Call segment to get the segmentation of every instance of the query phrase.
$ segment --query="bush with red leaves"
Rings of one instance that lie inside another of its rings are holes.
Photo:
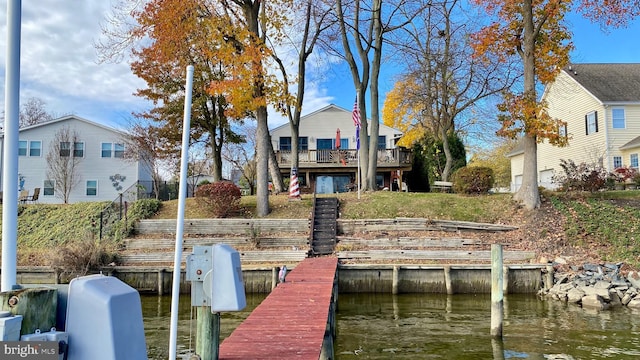
[[[223,218],[237,214],[240,208],[241,192],[239,188],[233,183],[226,181],[219,181],[214,183],[206,184],[198,186],[195,195],[200,201],[204,202],[205,206],[209,208],[214,217]]]

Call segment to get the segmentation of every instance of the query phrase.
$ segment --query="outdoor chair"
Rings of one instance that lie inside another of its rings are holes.
[[[28,190],[21,190],[19,194],[18,201],[21,203],[25,203],[29,197]]]
[[[34,191],[32,195],[27,197],[26,201],[35,202],[37,202],[39,198],[39,196],[40,188],[34,188]]]

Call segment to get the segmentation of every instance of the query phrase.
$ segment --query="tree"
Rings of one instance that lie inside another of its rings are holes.
[[[76,150],[76,144],[80,144],[78,132],[66,126],[59,129],[55,134],[51,142],[47,155],[47,179],[53,181],[55,196],[61,199],[66,205],[69,201],[69,198],[72,190],[81,180],[81,175],[77,170],[82,157],[77,155]]]
[[[454,159],[448,140],[452,133],[469,126],[481,126],[472,115],[476,113],[481,100],[497,94],[510,86],[513,81],[509,67],[490,62],[483,62],[472,57],[472,50],[469,45],[469,36],[473,30],[473,16],[468,15],[459,0],[444,0],[427,7],[409,24],[395,33],[394,46],[402,56],[401,62],[407,67],[385,100],[383,111],[384,124],[403,130],[404,134],[398,145],[409,147],[423,137],[425,132],[431,133],[441,142],[446,160],[441,173],[436,175],[446,182],[451,173]]]
[[[244,125],[244,132],[245,134],[243,143],[235,144],[226,144],[223,148],[223,156],[224,160],[230,163],[235,170],[240,171],[241,177],[241,182],[247,185],[249,188],[251,196],[255,194],[256,174],[256,166],[255,159],[257,139],[256,136],[256,127],[251,125]]]
[[[299,148],[298,144],[300,119],[304,98],[307,73],[306,65],[322,32],[328,27],[327,18],[330,13],[331,8],[317,1],[306,0],[294,2],[294,13],[299,14],[298,18],[303,19],[302,22],[292,25],[296,32],[302,34],[298,37],[291,36],[291,47],[296,51],[297,71],[297,83],[290,79],[289,72],[282,58],[278,54],[277,47],[273,47],[273,57],[282,75],[284,88],[290,95],[290,101],[284,101],[280,107],[280,111],[284,112],[288,118],[291,131],[291,170],[297,169],[299,165]],[[277,192],[279,184],[274,182]]]
[[[285,5],[291,4],[290,0],[276,0],[269,2],[263,2],[259,0],[233,0],[220,2],[227,12],[234,15],[234,19],[238,25],[234,34],[235,39],[241,39],[240,54],[244,55],[246,61],[239,61],[235,56],[231,59],[242,65],[234,68],[235,72],[233,76],[219,82],[219,86],[227,91],[227,98],[229,102],[237,106],[236,110],[250,112],[257,122],[256,135],[256,214],[260,217],[266,216],[269,212],[268,166],[270,153],[273,150],[270,139],[267,120],[267,103],[280,104],[286,96],[281,83],[266,71],[265,65],[272,53],[267,46],[267,38],[278,39],[285,35],[281,32],[288,21],[285,12],[281,11]],[[243,86],[238,86],[240,81]]]
[[[522,90],[505,93],[504,102],[497,107],[503,114],[499,119],[502,124],[500,135],[513,138],[521,134],[524,153],[524,162],[522,186],[513,197],[528,209],[537,209],[540,204],[537,179],[537,143],[545,140],[554,145],[563,146],[566,142],[566,138],[560,135],[559,130],[563,124],[561,120],[551,118],[546,111],[546,104],[538,99],[536,88],[537,83],[545,85],[553,81],[562,67],[568,63],[571,48],[570,33],[564,20],[565,13],[573,9],[580,10],[589,18],[608,26],[622,26],[640,13],[640,1],[606,0],[525,0],[521,1],[501,0],[493,0],[487,1],[475,0],[476,4],[482,5],[491,15],[495,15],[496,21],[483,29],[474,36],[474,48],[478,57],[494,56],[503,62],[515,56],[521,61],[524,75]]]
[[[56,116],[47,110],[45,101],[36,97],[31,97],[21,104],[19,115],[19,127],[21,128],[52,120]],[[4,123],[4,110],[3,110],[0,117]]]
[[[498,143],[495,144],[492,148],[480,150],[473,154],[469,162],[469,166],[487,167],[492,169],[494,174],[494,186],[498,188],[509,188],[511,181],[511,165],[510,160],[507,156],[510,152],[514,150],[517,143],[513,140],[507,138]]]
[[[47,111],[45,101],[39,98],[32,97],[27,99],[25,103],[21,107],[19,117],[20,127],[25,127],[52,120],[55,116]]]
[[[135,115],[141,119],[156,122],[154,133],[162,139],[164,145],[157,149],[167,156],[173,156],[181,150],[184,93],[184,74],[187,65],[195,65],[190,139],[192,143],[201,143],[208,147],[213,163],[213,177],[215,181],[222,180],[222,160],[220,152],[223,143],[237,141],[238,137],[231,129],[230,121],[236,119],[228,113],[229,106],[224,95],[208,91],[211,82],[224,77],[229,69],[229,53],[233,54],[236,50],[235,42],[225,40],[225,34],[234,32],[228,19],[212,1],[198,0],[181,1],[173,0],[155,0],[144,2],[136,2],[128,6],[123,3],[117,4],[117,10],[110,19],[111,27],[125,26],[119,30],[103,25],[103,30],[108,39],[106,43],[97,45],[103,60],[120,60],[122,53],[130,50],[133,56],[131,64],[132,72],[147,82],[147,88],[138,90],[136,95],[153,101],[155,108]],[[124,13],[131,15],[135,23],[130,26]]]
[[[160,191],[159,187],[162,181],[161,169],[168,167],[168,164],[177,159],[171,157],[166,153],[162,151],[163,143],[160,133],[160,129],[154,127],[150,124],[146,124],[140,122],[132,124],[127,135],[122,140],[125,145],[124,159],[128,161],[140,162],[138,163],[151,174],[152,180],[152,189],[156,199],[159,199]]]
[[[328,33],[323,40],[323,47],[332,54],[346,61],[348,65],[356,91],[361,119],[360,156],[363,181],[362,186],[363,190],[372,190],[376,188],[377,157],[379,126],[379,79],[385,35],[411,22],[414,16],[421,11],[421,7],[411,7],[412,2],[405,0],[388,1],[383,4],[382,0],[360,1],[348,1],[336,0],[334,5],[335,13],[335,25],[333,31]],[[367,122],[366,102],[365,97],[368,86],[371,105],[371,123]],[[403,8],[411,8],[411,10],[399,11]],[[388,17],[383,18],[383,11]],[[354,55],[354,47],[357,57]]]

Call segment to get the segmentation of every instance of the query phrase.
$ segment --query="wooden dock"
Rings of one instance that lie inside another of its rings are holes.
[[[229,337],[224,340],[220,346],[219,359],[223,360],[240,359],[307,359],[319,360],[327,334],[331,339],[335,334],[334,311],[335,302],[337,258],[333,257],[307,258],[300,263],[286,276],[286,282],[278,285],[272,292]]]

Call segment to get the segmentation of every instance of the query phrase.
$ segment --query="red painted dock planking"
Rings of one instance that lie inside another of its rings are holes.
[[[244,359],[300,359],[319,360],[327,324],[337,268],[337,258],[320,257],[305,259],[294,268],[286,277],[286,282],[278,285],[272,292],[235,330],[220,346],[219,360]]]

